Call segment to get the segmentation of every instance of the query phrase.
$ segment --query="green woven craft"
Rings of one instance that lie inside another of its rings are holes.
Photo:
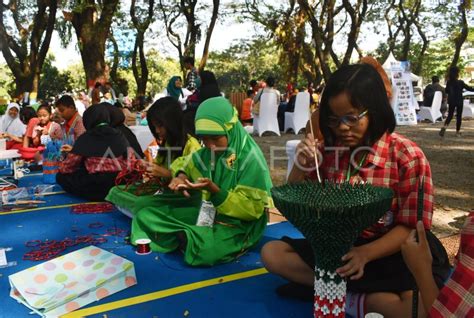
[[[389,188],[376,187],[366,183],[362,184],[338,183],[327,182],[321,183],[308,181],[301,183],[284,185],[272,189],[272,197],[277,208],[295,227],[299,229],[312,246],[315,257],[315,316],[334,315],[343,317],[344,313],[345,283],[339,275],[335,274],[335,270],[343,265],[341,257],[349,251],[357,237],[368,227],[373,224],[390,209],[393,195],[393,191]],[[333,306],[335,297],[340,300],[335,310]],[[326,302],[331,304],[326,306]]]

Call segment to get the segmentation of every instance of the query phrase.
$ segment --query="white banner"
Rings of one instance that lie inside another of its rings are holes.
[[[391,68],[392,86],[393,94],[392,105],[395,115],[397,125],[416,125],[417,123],[415,99],[411,80],[409,62],[407,61],[402,61],[398,62],[391,62]]]

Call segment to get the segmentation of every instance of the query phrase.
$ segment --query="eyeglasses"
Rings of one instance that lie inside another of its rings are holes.
[[[360,119],[364,117],[368,112],[368,110],[364,111],[358,115],[346,115],[339,117],[329,116],[328,119],[328,126],[332,128],[335,128],[339,126],[341,122],[350,127],[353,127],[357,125]]]

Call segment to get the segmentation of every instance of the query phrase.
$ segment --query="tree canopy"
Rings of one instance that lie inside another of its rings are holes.
[[[117,0],[84,0],[64,1],[38,0],[31,6],[20,0],[2,1],[0,8],[0,48],[6,63],[2,68],[2,92],[15,96],[25,91],[38,92],[38,96],[45,97],[67,90],[85,90],[97,81],[110,81],[118,92],[132,96],[154,95],[165,87],[169,78],[174,75],[185,75],[183,56],[196,57],[196,65],[200,70],[207,69],[215,73],[223,91],[245,91],[251,79],[264,79],[271,74],[277,78],[277,86],[284,87],[289,82],[301,87],[312,81],[315,85],[326,79],[336,69],[342,65],[355,62],[363,55],[375,55],[382,63],[391,51],[398,60],[411,60],[414,72],[426,78],[437,75],[443,78],[449,65],[465,65],[460,53],[463,46],[474,46],[469,26],[471,0],[453,2],[410,0],[288,0],[282,1],[258,0],[178,0],[154,0],[121,2]],[[57,31],[64,46],[77,38],[77,49],[82,59],[82,71],[74,64],[63,70],[54,69],[54,60],[62,57],[52,55],[46,58],[53,31]],[[221,51],[212,50],[213,30],[237,23],[252,23],[254,31]],[[56,83],[46,83],[57,77]]]

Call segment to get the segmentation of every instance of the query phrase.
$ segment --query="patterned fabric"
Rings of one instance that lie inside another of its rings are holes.
[[[84,165],[87,171],[91,174],[105,172],[117,172],[127,168],[127,161],[122,157],[115,158],[97,157],[90,157],[86,158],[80,155],[69,153],[67,157],[64,161],[60,163],[59,172],[63,174],[69,174],[74,172],[80,168],[82,162],[84,161]]]
[[[362,233],[363,238],[380,237],[398,224],[402,224],[412,228],[416,228],[417,218],[417,206],[419,182],[424,176],[424,206],[422,219],[426,229],[430,229],[432,220],[433,206],[433,187],[430,166],[423,152],[415,143],[396,133],[383,135],[372,147],[361,168],[356,174],[350,177],[350,181],[362,180],[377,186],[389,187],[396,193],[391,209],[375,224]],[[341,182],[346,180],[348,172],[350,154],[347,147],[345,151],[339,151],[332,149],[327,149],[320,167],[323,179],[327,179]],[[360,162],[354,162],[350,170],[355,170]],[[316,175],[313,171],[308,178],[316,179]]]
[[[193,67],[188,73],[186,79],[186,86],[188,90],[192,91],[196,89],[197,87],[198,74],[196,68]]]
[[[430,311],[428,317],[438,318],[445,317],[474,317],[474,212],[471,212],[467,219],[464,227],[461,233],[461,239],[459,251],[457,257],[457,263],[454,272],[446,284],[441,290]]]
[[[73,141],[77,140],[79,136],[83,134],[86,130],[84,126],[82,118],[77,111],[76,113],[69,121],[65,123],[64,127],[66,136],[70,136],[71,132],[73,135]]]

